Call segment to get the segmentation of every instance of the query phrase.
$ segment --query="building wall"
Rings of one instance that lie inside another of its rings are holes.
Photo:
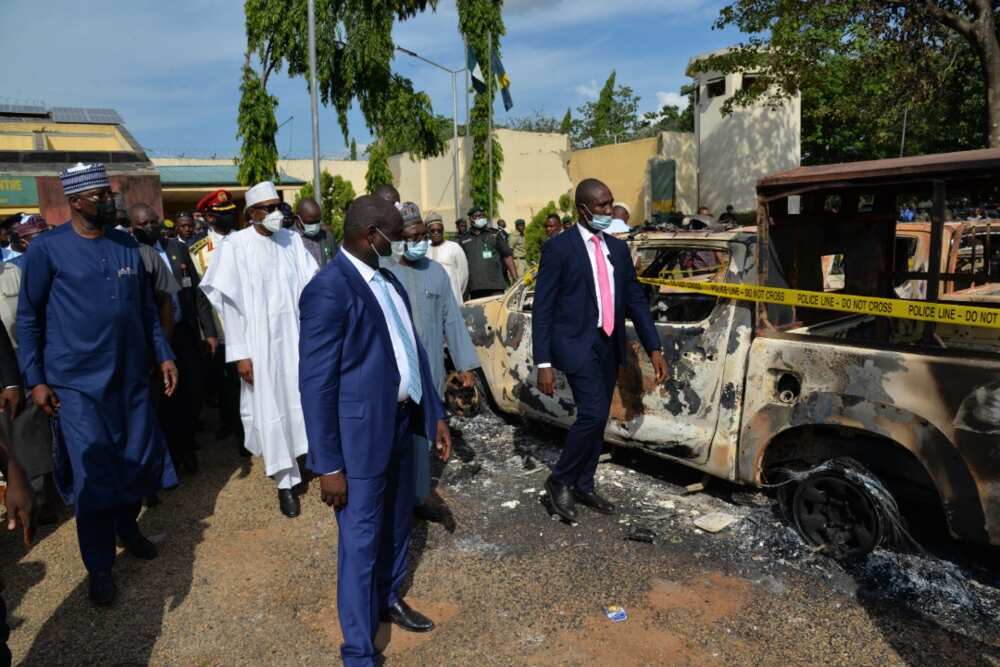
[[[674,160],[676,164],[675,207],[678,212],[690,214],[695,213],[697,209],[698,175],[697,164],[697,152],[694,134],[689,132],[664,132],[659,135],[659,145],[658,158]],[[650,203],[649,181],[648,174],[644,182],[645,192],[644,204],[648,212]]]
[[[723,116],[722,107],[727,99],[737,92],[742,84],[743,75],[738,73],[725,76],[725,94],[708,98],[707,83],[724,77],[713,73],[703,73],[695,76],[699,87],[699,99],[695,113],[698,156],[699,204],[708,207],[717,216],[731,203],[737,211],[756,210],[756,181],[766,175],[800,166],[801,102],[798,94],[775,106],[759,105],[743,109],[736,108],[729,116]]]
[[[604,182],[611,190],[616,201],[624,202],[629,206],[631,213],[630,219],[636,223],[646,220],[647,195],[646,187],[648,164],[651,159],[659,155],[660,143],[659,136],[651,138],[581,150],[573,151],[569,163],[569,173],[572,183],[577,184],[585,178],[596,178]]]
[[[505,160],[498,188],[505,200],[498,205],[498,216],[511,221],[519,217],[527,218],[572,188],[566,165],[569,153],[569,139],[564,135],[497,130],[496,135],[504,153]],[[467,166],[471,159],[471,139],[460,138],[458,156],[460,195],[459,211],[454,210],[453,165],[450,147],[442,156],[421,160],[412,160],[408,154],[391,156],[389,162],[396,186],[404,201],[415,201],[425,213],[432,211],[440,213],[450,230],[458,217],[463,217],[472,204],[468,191]],[[359,195],[365,192],[366,161],[322,160],[321,168],[349,180]],[[279,160],[279,170],[287,175],[309,181],[313,180],[312,161],[308,159]],[[232,164],[231,159],[165,158],[152,159],[157,166]]]

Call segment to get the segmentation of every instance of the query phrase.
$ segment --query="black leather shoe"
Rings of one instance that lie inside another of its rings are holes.
[[[279,506],[281,511],[286,517],[294,518],[300,515],[300,503],[298,498],[291,489],[278,489]]]
[[[609,501],[599,495],[596,491],[584,492],[578,490],[574,490],[573,495],[576,501],[589,507],[595,511],[602,514],[614,514],[616,510],[615,506]]]
[[[114,600],[116,591],[114,581],[110,570],[101,572],[93,572],[89,574],[89,600],[96,606],[106,607],[111,605]]]
[[[432,631],[436,625],[427,617],[411,608],[403,601],[399,601],[390,607],[386,614],[387,620],[395,624],[406,631],[419,633]]]
[[[548,497],[548,504],[551,510],[567,521],[571,522],[575,522],[577,518],[577,514],[571,490],[569,487],[557,481],[550,476],[545,483],[545,487]]]
[[[150,560],[155,559],[158,555],[158,549],[153,543],[140,534],[135,538],[127,542],[122,541],[122,545],[127,553],[134,557],[145,560]]]

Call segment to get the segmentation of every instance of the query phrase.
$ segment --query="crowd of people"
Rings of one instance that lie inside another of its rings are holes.
[[[12,225],[2,225],[0,372],[5,388],[0,396],[0,443],[6,471],[8,518],[29,533],[38,504],[52,510],[60,498],[72,509],[93,605],[113,604],[116,545],[135,558],[154,560],[159,550],[138,528],[140,508],[161,503],[159,494],[199,471],[196,440],[205,406],[218,407],[218,439],[234,439],[233,456],[258,456],[277,491],[278,511],[297,518],[307,475],[318,477],[321,500],[334,508],[339,531],[338,604],[346,664],[373,664],[375,629],[386,619],[410,631],[430,631],[434,622],[407,605],[402,596],[412,520],[428,513],[431,454],[447,461],[451,446],[444,401],[447,356],[463,387],[473,387],[479,360],[459,308],[464,301],[501,294],[527,271],[525,220],[515,220],[513,233],[477,206],[457,226],[456,240],[447,240],[441,215],[423,213],[388,184],[354,200],[346,211],[341,244],[325,224],[317,201],[303,197],[292,210],[269,181],[256,184],[244,194],[243,229],[232,193],[218,189],[168,226],[151,203],[125,203],[100,164],[80,164],[60,176],[71,220],[51,228],[37,215],[22,216]],[[555,367],[565,372],[580,411],[559,463],[546,484],[553,513],[575,521],[577,501],[604,513],[614,510],[595,490],[593,476],[624,341],[624,317],[633,318],[660,378],[666,369],[624,242],[610,235],[615,224],[627,225],[629,212],[599,181],[586,180],[577,191],[578,221],[549,215],[536,289],[535,350],[541,392],[553,393]]]

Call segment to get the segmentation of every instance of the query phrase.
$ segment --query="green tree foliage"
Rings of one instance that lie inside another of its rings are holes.
[[[575,205],[574,194],[571,192],[561,194],[558,201],[558,208],[561,213],[565,215],[568,214],[575,217]]]
[[[613,70],[602,88],[596,101],[586,103],[577,109],[577,118],[572,121],[573,131],[573,146],[583,148],[587,148],[628,141],[635,137],[640,128],[637,112],[640,99],[629,86],[615,87],[617,73]]]
[[[267,93],[265,81],[250,67],[249,61],[244,65],[238,116],[238,128],[237,135],[241,142],[241,152],[235,162],[238,167],[238,179],[243,186],[251,185],[264,180],[277,180],[278,174],[277,166],[278,154],[275,138],[277,127],[275,111],[278,102],[276,98]]]
[[[572,120],[573,122],[571,111],[568,107],[566,112],[560,124],[560,133],[568,135],[572,134]]]
[[[548,133],[556,133],[560,132],[561,126],[560,121],[545,115],[540,111],[536,111],[532,116],[520,117],[507,122],[507,127],[518,131]]]
[[[489,115],[498,87],[495,80],[488,83],[487,92],[476,94],[471,113],[469,133],[473,141],[473,155],[469,170],[470,194],[474,204],[489,209],[490,171],[488,160],[487,142],[492,141],[492,185],[494,210],[488,212],[490,218],[495,217],[496,207],[503,199],[496,186],[502,174],[503,162],[502,148],[489,131]],[[479,62],[487,66],[490,61],[489,45],[491,36],[493,46],[499,51],[500,37],[506,33],[501,13],[503,0],[456,0],[460,31]]]
[[[732,51],[694,63],[693,70],[724,72],[752,71],[760,74],[754,84],[739,91],[726,103],[725,111],[761,101],[775,101],[801,90],[804,104],[810,91],[816,91],[817,119],[858,117],[849,105],[862,101],[864,108],[878,109],[870,115],[876,135],[881,125],[874,116],[900,117],[904,108],[927,110],[923,115],[931,124],[932,111],[955,80],[948,81],[956,72],[947,63],[957,62],[963,49],[973,57],[960,76],[980,79],[983,91],[983,112],[968,115],[959,122],[977,125],[983,116],[988,120],[979,128],[985,144],[1000,147],[1000,42],[997,37],[997,0],[914,0],[907,2],[884,0],[852,0],[848,2],[789,2],[785,0],[734,0],[722,9],[716,28],[737,27],[750,38]],[[869,141],[864,137],[816,136],[819,144],[837,146]],[[823,79],[832,75],[830,68],[844,67],[844,58],[859,78],[853,81],[834,71],[832,85]],[[880,96],[861,100],[861,93],[847,88],[874,89]],[[836,134],[840,128],[823,124]]]
[[[978,66],[976,54],[961,40],[952,38],[952,55],[937,54],[938,63],[928,74],[940,78],[936,93],[929,97],[899,87],[891,73],[866,66],[865,60],[844,56],[829,56],[819,65],[822,75],[817,77],[802,92],[802,164],[822,164],[900,156],[904,116],[906,121],[905,155],[924,154],[985,147],[986,108],[984,83],[981,78],[967,75]]]
[[[558,213],[556,202],[550,201],[546,206],[536,213],[526,227],[525,234],[525,252],[526,260],[529,265],[535,264],[539,261],[542,243],[547,239],[544,229],[544,221],[547,216],[553,213]]]
[[[338,242],[342,240],[343,234],[343,226],[347,208],[356,196],[352,183],[339,175],[331,175],[325,168],[321,174],[321,198],[322,220],[329,228]],[[297,208],[303,198],[315,196],[311,182],[299,189],[292,207]]]
[[[377,186],[388,184],[393,184],[393,176],[389,166],[388,159],[390,155],[385,143],[381,139],[377,139],[368,149],[368,165],[366,173],[366,190],[368,194],[372,194]]]
[[[352,137],[350,144],[350,150],[349,154],[350,160],[355,161],[358,159],[357,145],[354,139]]]
[[[665,105],[658,111],[645,113],[639,122],[640,134],[646,136],[654,136],[660,132],[694,132],[694,95],[692,89],[688,94],[688,105],[682,110],[674,105]]]
[[[389,143],[402,142],[418,157],[440,154],[443,147],[434,125],[434,116],[429,99],[425,94],[415,91],[410,80],[390,72],[395,46],[391,38],[394,21],[405,21],[437,3],[433,0],[316,0],[317,72],[318,86],[323,104],[336,110],[345,141],[348,137],[348,112],[354,100],[359,105],[369,130]],[[285,68],[291,77],[301,76],[307,81],[308,69],[306,0],[244,0],[248,59],[251,53],[261,62],[261,80],[264,90],[269,73]]]

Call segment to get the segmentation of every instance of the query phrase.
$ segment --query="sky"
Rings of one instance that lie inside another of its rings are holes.
[[[5,26],[7,62],[0,87],[0,103],[43,103],[50,106],[110,107],[121,113],[127,127],[151,156],[230,157],[237,153],[236,121],[245,37],[241,2],[234,0],[111,1],[1,0],[0,25]],[[658,110],[665,102],[681,104],[680,87],[689,82],[684,73],[689,57],[741,41],[738,31],[711,29],[723,2],[719,0],[507,0],[503,8],[507,33],[500,43],[515,105],[508,114],[497,96],[496,121],[542,113],[561,119],[567,108],[575,109],[595,96],[613,68],[619,85],[630,85],[640,98],[640,112]],[[454,0],[439,0],[437,10],[395,25],[394,42],[455,70],[465,65]],[[311,156],[309,98],[306,80],[280,75],[271,77],[268,90],[279,98],[277,144],[281,157]],[[452,104],[450,75],[398,52],[392,67],[430,95],[436,112],[451,117]],[[320,106],[320,149],[324,156],[343,156],[347,149],[333,110]],[[350,133],[361,148],[372,139],[359,111],[350,114]],[[465,104],[460,85],[459,120],[464,123]]]

